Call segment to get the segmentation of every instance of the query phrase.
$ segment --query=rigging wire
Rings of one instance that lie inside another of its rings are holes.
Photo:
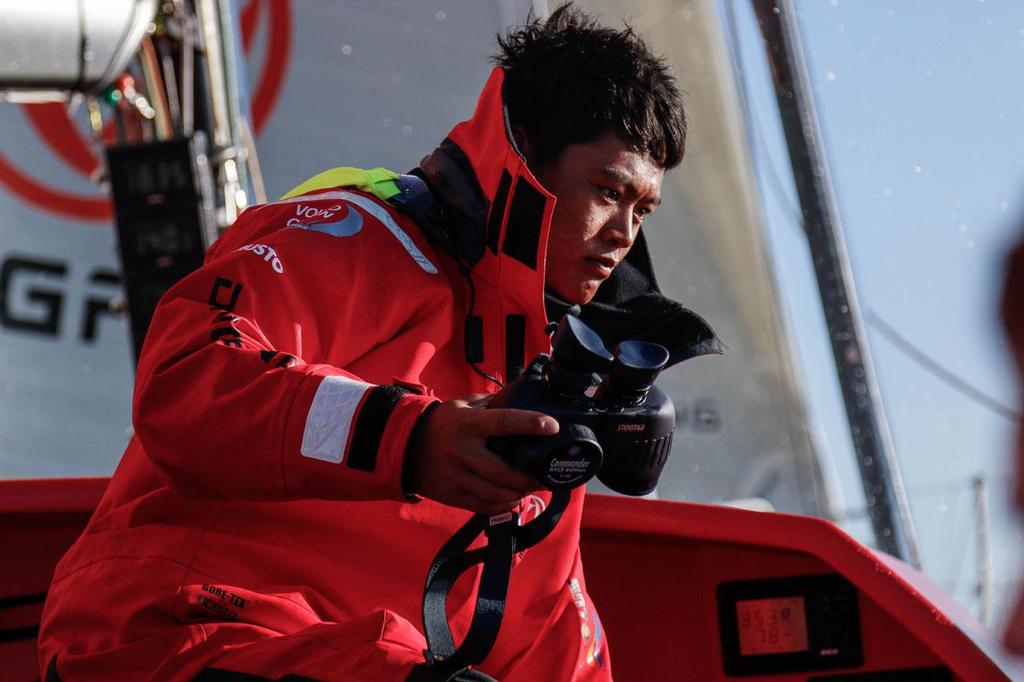
[[[244,159],[248,164],[253,187],[254,197],[257,203],[262,204],[267,203],[267,194],[261,165],[259,161],[253,133],[248,118],[243,116],[238,122],[245,155]]]
[[[907,491],[909,496],[916,500],[923,497],[933,497],[941,495],[960,495],[971,490],[974,479],[973,475],[961,480],[947,480],[924,485],[908,486]],[[840,522],[845,521],[854,521],[868,518],[868,507],[855,507],[839,510],[836,515],[836,520]],[[988,489],[1001,489],[1010,487],[1011,481],[1005,477],[997,479],[986,479],[985,484]]]
[[[763,169],[771,185],[776,199],[791,216],[792,224],[806,232],[802,214],[786,187],[761,130],[759,120],[754,115],[749,103],[750,98],[746,74],[742,67],[742,56],[740,52],[740,40],[734,10],[734,0],[723,2],[734,78],[738,85],[739,97],[751,143],[750,147],[752,159],[755,165]],[[986,393],[975,385],[944,367],[925,353],[922,349],[885,320],[872,308],[866,307],[865,323],[880,333],[898,350],[924,370],[939,379],[964,397],[1014,424],[1024,421],[1021,411],[1013,408]]]
[[[154,114],[154,124],[157,139],[163,140],[170,139],[173,135],[172,119],[165,84],[151,37],[147,36],[143,39],[138,55],[138,59],[142,72],[146,91],[151,101]]]
[[[868,309],[867,322],[903,353],[917,364],[952,388],[971,400],[1014,424],[1020,423],[1022,418],[1021,412],[988,395],[972,384],[949,370],[930,357],[872,310]]]
[[[165,88],[165,100],[169,111],[172,128],[172,136],[181,131],[182,121],[182,114],[179,96],[178,80],[175,70],[175,66],[168,39],[166,35],[160,35],[154,42],[157,50]]]
[[[950,546],[952,550],[949,554],[947,568],[947,581],[950,586],[949,592],[954,592],[959,585],[969,548],[970,533],[972,525],[977,525],[976,518],[972,518],[970,510],[962,514],[962,506],[963,494],[966,490],[966,486],[960,485],[958,490],[945,492],[943,501],[948,504],[948,500],[952,496],[952,518],[948,523]]]

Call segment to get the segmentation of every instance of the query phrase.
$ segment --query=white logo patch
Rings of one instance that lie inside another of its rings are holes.
[[[546,504],[543,498],[532,494],[521,500],[520,510],[521,524],[525,524],[540,516],[546,508]]]
[[[401,244],[421,269],[430,274],[438,274],[438,269],[417,246],[413,240],[395,221],[387,212],[387,210],[367,197],[344,191],[330,191],[308,196],[283,199],[271,205],[300,204],[306,209],[306,202],[328,200],[343,200],[355,205],[383,224]]]
[[[288,219],[287,226],[297,228],[321,232],[338,237],[347,237],[352,236],[360,232],[363,226],[363,217],[354,206],[334,205],[326,209],[298,204],[295,217]]]

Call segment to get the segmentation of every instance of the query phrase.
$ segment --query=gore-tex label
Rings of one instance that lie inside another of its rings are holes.
[[[189,609],[194,615],[205,612],[226,620],[237,620],[239,611],[245,609],[248,604],[247,599],[219,586],[208,584],[202,584],[199,594],[193,594],[190,600]]]

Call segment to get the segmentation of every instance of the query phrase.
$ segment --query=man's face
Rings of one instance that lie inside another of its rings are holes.
[[[585,304],[593,298],[599,287],[625,257],[637,237],[642,221],[660,204],[660,188],[665,170],[646,154],[635,149],[612,132],[591,141],[566,147],[557,159],[531,168],[542,185],[557,198],[547,250],[546,286],[571,303]]]

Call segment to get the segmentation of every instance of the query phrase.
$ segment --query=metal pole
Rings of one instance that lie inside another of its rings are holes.
[[[202,35],[209,85],[209,98],[211,109],[213,150],[211,158],[217,170],[217,182],[224,208],[223,227],[230,226],[248,203],[249,178],[244,163],[238,163],[246,150],[238,122],[246,115],[241,109],[235,28],[237,23],[228,0],[196,0],[196,10]]]
[[[220,23],[220,32],[225,93],[227,97],[228,119],[232,145],[238,152],[240,162],[236,162],[239,193],[235,198],[238,209],[244,209],[248,204],[248,195],[252,195],[252,187],[250,182],[247,156],[250,149],[246,144],[244,128],[249,116],[249,110],[243,109],[241,48],[238,41],[240,28],[238,13],[238,3],[230,0],[218,0],[218,16]],[[250,151],[255,152],[254,144]]]
[[[869,354],[836,203],[834,199],[792,0],[752,0],[765,43],[810,249],[854,447],[860,471],[868,509],[878,548],[917,567],[921,564],[908,503],[902,483]]]
[[[973,479],[972,486],[974,494],[977,541],[977,574],[978,620],[984,626],[988,627],[990,623],[992,587],[992,573],[991,550],[988,528],[987,498],[984,478],[981,474]]]

